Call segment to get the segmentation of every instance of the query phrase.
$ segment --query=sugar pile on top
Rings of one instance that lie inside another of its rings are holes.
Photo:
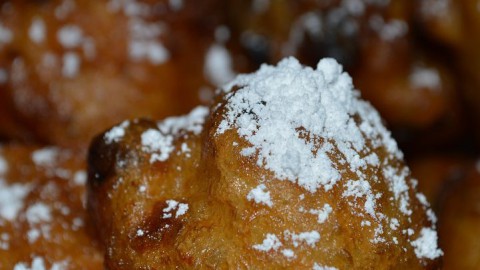
[[[368,103],[360,99],[358,91],[354,90],[351,77],[342,71],[342,67],[334,59],[322,59],[315,69],[304,67],[294,58],[287,58],[275,66],[263,65],[260,70],[253,74],[241,75],[223,88],[226,100],[224,116],[217,129],[217,136],[233,129],[251,145],[240,150],[241,155],[252,157],[258,165],[271,171],[277,179],[296,183],[308,192],[314,193],[322,189],[328,191],[337,185],[346,189],[341,196],[348,202],[353,214],[366,218],[360,225],[369,227],[375,224],[373,243],[385,243],[388,237],[392,243],[397,244],[399,239],[388,236],[387,227],[397,231],[399,224],[397,217],[387,215],[377,203],[378,199],[388,195],[398,208],[398,212],[409,218],[412,213],[410,206],[411,201],[408,169],[390,165],[396,160],[401,160],[403,156],[390,134],[383,125],[380,116]],[[433,225],[422,229],[416,240],[410,239],[410,243],[418,258],[435,259],[443,254],[437,245],[436,232]],[[263,184],[250,191],[247,200],[273,208],[275,203]],[[262,251],[277,250],[282,244],[275,234],[271,233],[266,235],[263,243],[254,245],[253,248]],[[327,203],[323,209],[298,209],[302,213],[318,215],[318,223],[322,225],[334,209]],[[366,172],[373,169],[385,179],[390,195],[373,188],[372,183],[380,180],[375,175],[371,176]],[[315,244],[320,238],[319,233],[313,230],[300,235],[314,236]],[[293,250],[285,250],[281,252],[289,259],[296,255]],[[376,152],[379,148],[387,154],[380,159]],[[414,235],[413,229],[407,229],[404,234],[408,237]],[[361,207],[357,202],[357,198],[365,198]],[[341,179],[348,174],[351,179]]]
[[[169,117],[158,123],[158,129],[149,129],[142,133],[141,138],[142,148],[144,152],[151,153],[150,163],[153,163],[157,161],[166,161],[170,156],[171,152],[175,149],[174,144],[174,136],[179,136],[182,131],[187,132],[182,136],[187,137],[189,132],[197,136],[202,130],[204,121],[209,112],[208,108],[203,106],[198,106],[191,111],[188,115],[177,117]],[[186,144],[182,144],[182,152],[188,153],[190,150]]]
[[[217,132],[220,134],[231,128],[236,128],[239,134],[252,144],[252,148],[246,148],[241,152],[245,155],[252,155],[258,152],[257,164],[274,172],[278,179],[296,181],[299,185],[311,192],[323,187],[327,191],[340,179],[340,174],[327,155],[336,146],[343,155],[353,171],[368,165],[377,165],[379,158],[361,159],[360,154],[368,154],[364,134],[373,140],[379,139],[379,144],[385,145],[393,155],[401,156],[396,144],[382,124],[378,115],[369,104],[359,99],[359,93],[353,90],[351,77],[342,71],[342,67],[334,59],[324,59],[320,61],[316,70],[308,67],[302,67],[295,58],[287,58],[274,67],[265,65],[256,73],[237,77],[234,81],[225,87],[226,91],[236,85],[242,88],[229,96],[226,115]],[[362,125],[355,123],[354,116],[361,117]],[[317,148],[319,138],[326,139],[318,150]],[[304,136],[312,138],[307,141]]]

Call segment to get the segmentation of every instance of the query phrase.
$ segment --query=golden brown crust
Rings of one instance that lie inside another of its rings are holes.
[[[232,92],[219,96],[200,133],[162,129],[166,122],[131,121],[116,127],[97,137],[91,146],[89,154],[89,171],[88,200],[89,209],[106,250],[106,265],[110,269],[152,268],[163,269],[250,269],[312,269],[315,265],[336,267],[342,269],[437,269],[439,259],[418,259],[422,256],[414,246],[415,239],[421,238],[421,232],[432,225],[432,217],[426,214],[427,206],[420,203],[421,199],[412,186],[409,173],[400,158],[392,155],[384,144],[373,148],[374,140],[365,138],[369,147],[366,151],[375,153],[384,167],[368,166],[362,169],[372,193],[381,195],[368,198],[364,190],[350,197],[346,193],[349,188],[349,179],[355,179],[357,172],[351,170],[349,163],[343,163],[340,149],[331,150],[331,158],[342,179],[330,189],[323,188],[313,191],[295,182],[277,178],[274,172],[258,165],[255,157],[242,154],[251,144],[233,128],[219,133],[227,114],[229,101],[242,87],[233,87]],[[409,210],[401,207],[402,199],[394,199],[393,192],[401,192],[388,186],[397,181],[405,181],[406,188],[402,196],[408,196]],[[144,136],[152,132],[159,135],[158,140],[166,143],[159,152],[149,152]],[[269,191],[269,202],[258,203],[249,197],[252,191],[259,188]],[[370,216],[365,209],[373,199],[381,214]],[[330,211],[326,218],[320,221],[319,212],[328,205]],[[386,168],[395,171],[394,176],[383,172]],[[157,156],[166,152],[168,158],[159,160]]]
[[[214,30],[220,25],[222,1],[204,1],[201,5],[193,1],[185,1],[182,8],[177,11],[170,6],[168,1],[134,1],[127,3],[123,1],[2,1],[0,13],[0,23],[2,30],[8,32],[9,38],[0,42],[1,95],[0,102],[3,114],[0,118],[0,134],[16,139],[29,139],[61,145],[87,144],[96,133],[124,119],[136,117],[162,118],[169,115],[185,113],[200,102],[199,91],[202,87],[211,87],[212,83],[204,75],[206,53],[215,42]]]
[[[92,229],[89,225],[88,218],[84,207],[85,199],[85,192],[84,181],[86,180],[85,163],[82,159],[84,152],[55,148],[41,148],[16,145],[9,145],[0,148],[0,155],[2,171],[0,178],[2,200],[9,200],[0,204],[0,266],[5,269],[23,266],[29,269],[34,266],[49,269],[54,266],[69,269],[103,269],[103,255],[95,239],[91,237]]]

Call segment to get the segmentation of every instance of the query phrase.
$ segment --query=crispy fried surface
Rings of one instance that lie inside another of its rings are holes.
[[[84,184],[86,179],[85,164],[82,151],[63,150],[56,148],[41,148],[11,145],[0,148],[0,256],[0,268],[5,269],[31,269],[53,269],[57,267],[64,269],[102,269],[103,256],[94,238],[90,237],[84,205],[85,201],[85,188]]]
[[[159,118],[186,112],[199,103],[199,89],[213,84],[204,77],[205,58],[210,46],[216,44],[214,31],[220,23],[222,1],[203,1],[201,5],[194,1],[185,1],[181,9],[177,10],[166,1],[71,1],[51,0],[47,1],[2,1],[0,12],[0,24],[5,34],[0,42],[0,67],[1,71],[0,94],[0,134],[12,138],[38,141],[62,145],[87,144],[96,133],[124,119],[136,117],[148,117]]]
[[[343,180],[329,189],[319,189],[314,192],[307,191],[297,183],[278,179],[272,171],[258,165],[255,156],[246,156],[241,152],[252,145],[233,128],[218,135],[219,128],[228,111],[227,106],[229,98],[235,95],[240,88],[233,87],[232,93],[219,96],[200,133],[164,128],[170,120],[158,123],[140,120],[118,126],[97,137],[91,145],[89,157],[88,207],[106,251],[105,263],[109,269],[148,268],[167,269],[311,269],[315,266],[329,266],[343,269],[436,269],[439,260],[418,259],[412,243],[424,228],[432,226],[425,209],[410,182],[410,175],[406,175],[410,214],[401,213],[401,202],[394,199],[390,183],[395,180],[387,177],[382,168],[367,166],[362,169],[373,194],[380,194],[375,200],[383,219],[367,214],[368,196],[346,196],[348,182]],[[373,151],[384,166],[397,172],[399,178],[407,170],[400,159],[391,155],[384,145],[373,147],[374,142],[364,138],[370,143],[367,151]],[[334,149],[330,157],[341,174],[341,179],[354,179],[356,174],[350,168],[350,164],[342,162],[339,149]],[[151,132],[161,134],[158,140],[173,146],[151,153],[145,143],[145,136]],[[249,194],[263,183],[273,205],[253,201]],[[327,204],[333,209],[323,220],[319,213]],[[167,157],[158,159],[168,149]],[[390,225],[394,216],[398,224]]]

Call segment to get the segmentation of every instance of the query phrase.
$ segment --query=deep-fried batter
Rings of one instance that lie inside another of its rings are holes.
[[[256,73],[239,77],[219,92],[215,103],[209,110],[201,106],[185,117],[169,118],[158,123],[142,120],[126,121],[97,137],[92,143],[89,154],[88,208],[106,251],[105,264],[110,269],[252,269],[323,269],[328,266],[343,269],[434,269],[442,252],[437,247],[434,215],[423,195],[416,193],[408,168],[402,163],[402,154],[372,107],[358,98],[358,92],[352,90],[351,79],[333,59],[321,60],[316,70],[303,67],[294,59],[286,59],[276,67],[264,66]]]
[[[47,148],[40,148],[16,145],[0,147],[0,268],[20,270],[25,269],[103,269],[103,255],[96,240],[90,236],[91,231],[88,226],[85,208],[85,184],[87,177],[83,157],[85,151],[75,151],[51,147]]]
[[[227,38],[219,34],[215,37],[216,30],[221,33],[221,22],[223,1],[209,0],[200,4],[196,1],[152,1],[146,0],[76,1],[70,0],[22,1],[1,1],[0,13],[0,134],[12,138],[19,138],[63,145],[82,144],[87,145],[91,138],[103,129],[127,118],[140,117],[162,118],[166,116],[187,112],[200,102],[200,90],[218,82],[212,79],[208,67],[211,58],[215,57],[216,62],[228,61],[228,51],[225,44]],[[222,67],[223,75],[231,79],[231,66]]]

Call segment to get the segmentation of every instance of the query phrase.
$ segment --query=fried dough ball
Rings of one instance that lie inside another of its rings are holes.
[[[88,167],[88,208],[106,252],[105,263],[108,269],[324,269],[413,269],[435,269],[443,252],[438,249],[434,222],[435,217],[423,195],[416,193],[413,181],[394,140],[382,124],[379,116],[368,103],[361,100],[351,84],[351,79],[333,59],[322,59],[316,70],[301,66],[296,59],[289,58],[274,66],[265,65],[256,73],[240,76],[220,90],[211,108],[200,107],[183,117],[168,118],[157,123],[145,120],[126,121],[95,138],[89,150]]]
[[[308,1],[247,1],[230,1],[232,32],[238,36],[238,41],[253,58],[257,57],[259,62],[275,62],[286,56],[293,55],[299,58],[302,63],[314,66],[321,57],[329,56],[338,60],[350,69],[356,85],[362,92],[363,97],[374,105],[385,119],[402,146],[414,149],[428,144],[434,146],[456,140],[463,130],[459,100],[451,71],[441,62],[417,48],[419,46],[413,35],[413,1],[403,0],[381,1]]]
[[[357,53],[364,34],[370,31],[376,31],[390,36],[392,28],[396,28],[398,22],[387,21],[385,14],[388,9],[398,9],[410,5],[410,1],[342,1],[338,0],[328,1],[302,0],[298,1],[284,0],[279,1],[237,0],[231,0],[229,6],[230,14],[229,19],[232,30],[239,43],[260,63],[266,62],[275,63],[284,57],[292,55],[300,59],[302,63],[313,66],[323,57],[333,57],[348,67],[357,62]]]
[[[447,68],[446,64],[438,60],[437,56],[426,51],[414,37],[411,21],[411,4],[399,4],[393,1],[384,14],[386,22],[380,31],[370,31],[361,37],[358,65],[354,69],[352,76],[356,85],[361,91],[364,98],[372,103],[386,121],[388,125],[403,148],[409,150],[441,145],[454,141],[462,134],[463,126],[461,104],[456,82],[451,69]]]
[[[463,269],[479,269],[480,265],[480,244],[478,240],[480,236],[480,212],[479,208],[480,200],[480,172],[477,164],[477,168],[473,167],[465,178],[457,185],[450,188],[449,195],[443,205],[443,211],[439,213],[439,223],[440,245],[445,252],[444,261],[444,270]]]
[[[199,90],[204,86],[212,85],[209,74],[203,75],[211,49],[218,54],[229,54],[224,43],[215,40],[215,31],[220,25],[222,1],[204,1],[200,4],[196,1],[119,1],[82,1],[66,0],[22,1],[2,1],[0,9],[0,123],[0,134],[7,137],[26,140],[36,139],[37,141],[61,145],[87,144],[93,136],[107,127],[128,118],[139,117],[162,118],[166,116],[187,112],[199,103]],[[228,78],[232,77],[228,64],[223,72]],[[189,79],[183,79],[187,73]]]
[[[55,148],[40,148],[16,145],[7,145],[0,148],[0,268],[17,270],[30,269],[103,269],[103,255],[97,242],[90,236],[91,230],[87,227],[85,206],[85,184],[87,177],[83,160],[84,152]]]
[[[417,7],[419,18],[424,31],[434,41],[442,44],[453,53],[454,64],[459,74],[460,87],[463,92],[464,98],[470,110],[470,115],[472,122],[472,128],[476,133],[478,143],[480,143],[480,110],[478,104],[480,104],[480,52],[478,49],[480,46],[480,38],[477,36],[480,31],[480,11],[477,1],[471,0],[447,0],[441,1],[423,0],[417,2]]]

